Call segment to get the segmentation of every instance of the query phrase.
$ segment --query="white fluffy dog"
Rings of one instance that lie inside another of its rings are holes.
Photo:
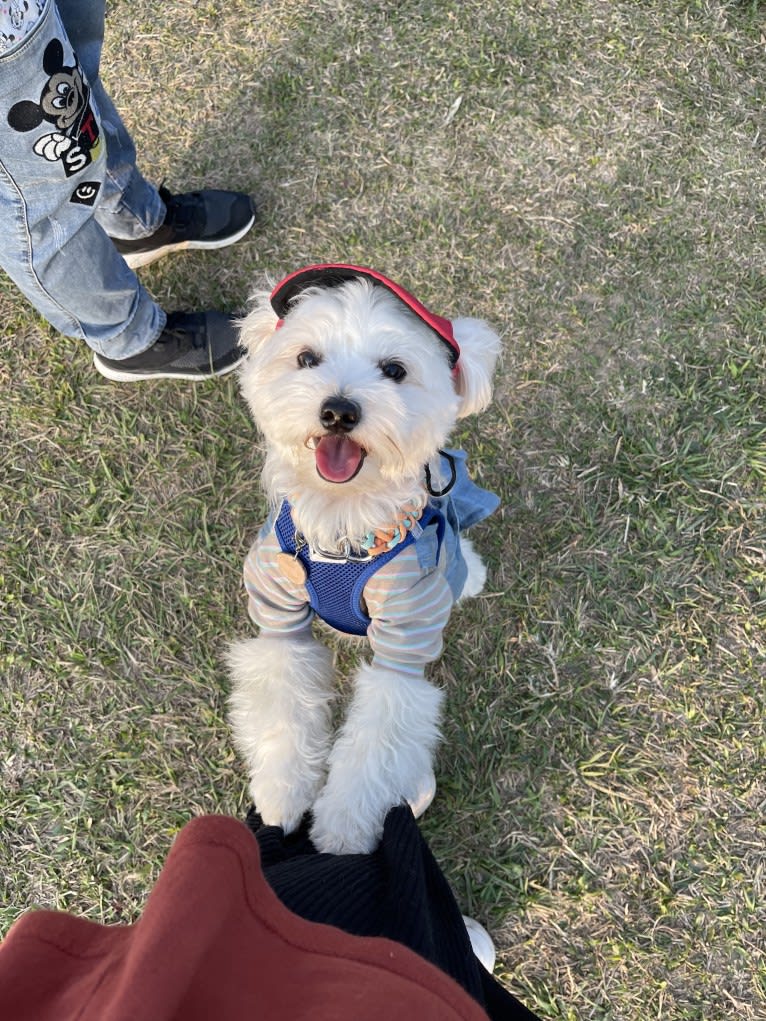
[[[415,807],[433,783],[432,756],[438,739],[442,693],[425,679],[425,667],[440,655],[443,629],[455,598],[479,593],[485,581],[485,566],[459,531],[492,512],[498,500],[468,480],[461,453],[441,451],[457,419],[487,407],[500,338],[481,320],[439,318],[384,275],[361,267],[334,264],[308,267],[288,276],[270,294],[260,293],[242,327],[242,342],[248,353],[240,385],[267,446],[263,482],[273,509],[244,565],[250,613],[260,629],[259,637],[234,643],[229,651],[232,685],[230,716],[235,742],[248,764],[253,801],[265,822],[293,831],[309,809],[313,812],[312,839],[318,850],[339,853],[369,852],[377,845],[388,808],[405,800]],[[331,727],[332,653],[311,634],[315,613],[339,631],[366,636],[374,655],[357,669],[349,711],[334,741]]]

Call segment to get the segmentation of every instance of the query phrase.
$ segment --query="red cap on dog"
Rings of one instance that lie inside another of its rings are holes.
[[[433,313],[403,288],[379,272],[368,268],[346,264],[317,264],[293,272],[276,285],[270,297],[272,307],[281,320],[289,312],[289,302],[305,289],[314,285],[326,287],[337,286],[351,279],[362,277],[384,287],[397,297],[439,336],[449,349],[450,363],[454,371],[460,355],[460,349],[454,335],[451,321]]]

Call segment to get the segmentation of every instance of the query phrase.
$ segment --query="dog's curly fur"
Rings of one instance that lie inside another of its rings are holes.
[[[280,325],[265,292],[259,293],[241,331],[248,356],[241,371],[241,387],[267,448],[262,480],[274,510],[289,497],[295,524],[310,543],[329,550],[391,524],[406,504],[425,504],[424,465],[430,463],[438,484],[438,454],[458,418],[483,410],[491,400],[491,382],[500,340],[486,324],[476,319],[456,319],[452,327],[462,352],[454,374],[444,341],[387,289],[360,278],[330,288],[310,287],[298,296]],[[348,715],[334,741],[331,731],[332,664],[329,650],[312,636],[310,625],[299,631],[277,636],[263,629],[259,637],[234,643],[228,652],[233,685],[230,716],[235,740],[249,767],[253,800],[265,821],[292,831],[309,809],[313,812],[312,840],[322,852],[369,852],[377,844],[387,809],[405,799],[414,802],[432,777],[432,756],[438,740],[442,693],[427,681],[421,669],[415,675],[373,662],[358,668]],[[329,481],[320,474],[317,447],[327,430],[319,416],[326,400],[340,395],[354,403],[360,412],[350,434],[361,453],[357,474]],[[479,592],[486,576],[481,561],[464,538],[461,546],[470,571],[463,595]]]

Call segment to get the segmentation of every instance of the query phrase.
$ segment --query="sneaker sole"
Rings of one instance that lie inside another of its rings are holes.
[[[467,916],[462,916],[469,938],[474,955],[488,973],[492,974],[496,961],[496,952],[494,944],[486,929],[474,919]]]
[[[254,224],[256,218],[254,214],[248,223],[237,233],[216,241],[186,241],[167,245],[144,252],[123,253],[123,257],[129,268],[136,269],[147,266],[165,256],[171,253],[190,250],[213,250],[223,248],[238,242],[248,233]]]
[[[203,372],[163,371],[129,371],[116,369],[101,362],[98,355],[94,353],[93,362],[96,370],[103,376],[111,381],[120,382],[129,382],[150,381],[156,379],[169,379],[202,382],[228,374],[238,367],[246,356],[243,352],[241,357],[229,365],[217,370]]]

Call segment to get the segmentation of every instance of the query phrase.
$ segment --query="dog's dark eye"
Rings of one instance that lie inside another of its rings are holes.
[[[313,368],[319,365],[321,361],[321,356],[308,349],[299,353],[297,357],[297,363],[300,368]]]
[[[400,382],[406,377],[407,373],[405,367],[400,362],[393,360],[381,362],[379,367],[383,375],[395,382]]]

